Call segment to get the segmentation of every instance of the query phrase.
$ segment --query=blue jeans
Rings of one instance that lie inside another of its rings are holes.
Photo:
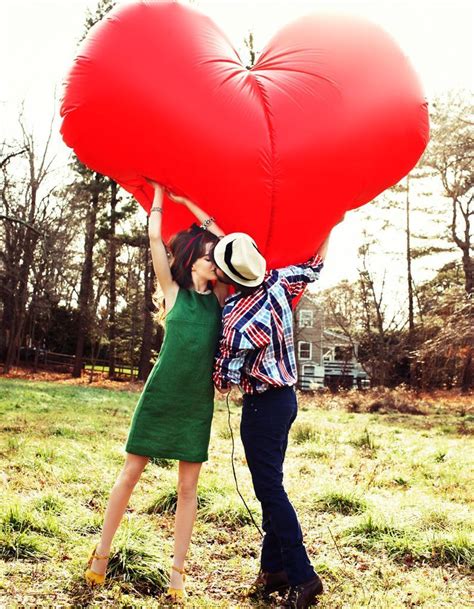
[[[245,394],[241,422],[241,436],[256,495],[262,507],[262,527],[264,531],[261,556],[261,570],[271,572],[286,571],[291,585],[298,585],[311,579],[316,575],[303,544],[303,537],[296,513],[283,487],[283,464],[287,447],[289,430],[297,415],[297,404],[296,395],[292,387],[270,389],[261,394]]]

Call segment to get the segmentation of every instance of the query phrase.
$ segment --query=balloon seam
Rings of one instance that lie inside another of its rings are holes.
[[[265,253],[268,248],[272,231],[274,216],[275,190],[275,171],[274,171],[276,159],[275,150],[275,131],[271,119],[271,111],[267,93],[264,86],[260,81],[257,74],[251,72],[251,74],[254,78],[257,90],[261,99],[269,136],[271,164],[270,170],[271,176],[271,199],[270,215],[267,236],[264,251]]]

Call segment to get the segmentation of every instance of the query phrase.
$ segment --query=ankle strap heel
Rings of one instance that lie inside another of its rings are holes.
[[[184,588],[178,589],[170,587],[168,589],[167,596],[171,598],[175,602],[181,602],[185,600],[187,596],[186,592]],[[184,569],[179,568],[172,564],[172,569],[182,575],[183,584],[186,578],[186,574]]]

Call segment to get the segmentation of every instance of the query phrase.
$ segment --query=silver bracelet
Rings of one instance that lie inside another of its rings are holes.
[[[163,209],[161,207],[155,206],[151,208],[150,213],[154,211],[159,211],[157,212],[163,213]]]
[[[201,225],[200,228],[204,229],[202,230],[207,230],[207,228],[211,223],[215,222],[215,218],[214,217],[210,217],[204,221]]]

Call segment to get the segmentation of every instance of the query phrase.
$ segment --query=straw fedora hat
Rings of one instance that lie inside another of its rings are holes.
[[[255,242],[250,236],[244,233],[231,233],[222,238],[216,245],[213,252],[214,262],[231,280],[238,284],[243,286],[254,287],[259,286],[263,281],[266,270],[266,263],[265,259],[259,251]]]

